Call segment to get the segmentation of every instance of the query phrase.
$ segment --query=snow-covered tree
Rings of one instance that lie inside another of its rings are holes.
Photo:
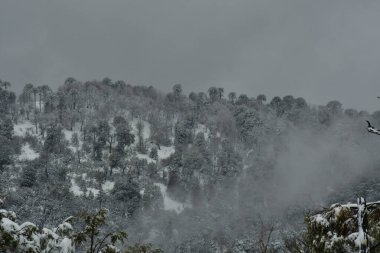
[[[34,224],[30,222],[19,224],[16,221],[16,217],[15,213],[0,208],[0,251],[6,253],[10,252],[41,253],[75,253],[74,242],[72,237],[73,233],[73,229],[70,223],[70,218],[65,221],[54,229],[43,228],[39,228]]]

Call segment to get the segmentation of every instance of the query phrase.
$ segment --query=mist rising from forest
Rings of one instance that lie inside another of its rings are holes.
[[[308,126],[294,127],[281,120],[276,122],[280,130],[267,138],[272,140],[262,146],[251,149],[247,153],[247,148],[241,148],[240,152],[244,162],[244,168],[239,177],[232,185],[227,181],[223,187],[225,191],[215,199],[210,201],[203,199],[203,203],[194,210],[183,212],[180,216],[181,221],[174,222],[172,227],[177,227],[180,231],[180,242],[201,237],[215,239],[222,234],[238,238],[245,237],[257,237],[260,232],[268,230],[271,225],[277,228],[276,239],[283,238],[288,227],[302,227],[304,216],[309,213],[314,213],[337,202],[355,202],[358,196],[364,196],[370,201],[375,201],[379,196],[372,186],[363,189],[359,185],[380,176],[379,166],[380,160],[378,153],[380,146],[379,140],[366,132],[366,124],[362,117],[351,121],[340,117],[327,127],[315,127]],[[275,135],[282,135],[278,139]],[[185,231],[180,230],[185,226]]]
[[[15,158],[13,162],[9,158],[2,176],[11,179],[0,186],[0,193],[6,196],[5,208],[19,212],[21,218],[51,225],[60,219],[84,210],[108,209],[110,214],[108,227],[128,231],[130,242],[150,242],[168,252],[179,252],[181,248],[211,252],[212,247],[230,249],[238,247],[242,239],[247,247],[256,248],[262,231],[274,226],[274,237],[278,242],[288,231],[297,233],[304,228],[303,219],[308,212],[315,212],[336,202],[355,201],[357,196],[363,196],[370,200],[377,200],[380,196],[377,182],[380,159],[377,152],[380,146],[377,136],[368,134],[365,121],[369,120],[380,126],[380,113],[359,112],[353,109],[344,109],[340,102],[332,101],[322,106],[309,105],[303,97],[284,96],[268,99],[262,94],[252,97],[232,92],[225,94],[223,88],[210,87],[207,93],[199,92],[184,93],[180,84],[174,85],[171,92],[164,93],[151,86],[132,86],[121,80],[115,82],[108,78],[84,82],[68,77],[64,84],[54,91],[48,86],[26,85],[19,97],[9,91],[10,83],[3,82],[1,94],[10,98],[0,107],[5,116],[0,122],[5,130],[1,132],[14,150],[5,150]],[[181,208],[175,209],[164,205],[167,198]],[[32,153],[33,157],[23,160],[25,149]],[[107,190],[102,189],[105,183],[113,186]],[[89,190],[98,194],[88,195]],[[42,207],[49,213],[41,212]]]

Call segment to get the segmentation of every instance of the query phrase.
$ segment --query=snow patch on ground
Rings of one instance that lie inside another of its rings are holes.
[[[71,179],[71,184],[70,191],[76,196],[83,196],[84,194],[84,193],[76,183],[74,178]]]
[[[102,190],[107,193],[111,192],[113,190],[115,183],[116,182],[108,181],[109,180],[105,181],[102,185]]]
[[[210,130],[204,125],[202,124],[198,124],[196,128],[195,129],[195,135],[197,135],[199,133],[203,133],[206,140],[208,139],[210,134]]]
[[[100,190],[99,190],[95,188],[89,187],[87,189],[86,196],[89,196],[90,193],[92,193],[94,197],[97,197],[99,193]]]
[[[191,205],[187,203],[182,203],[174,200],[169,197],[168,197],[166,192],[168,187],[161,183],[155,183],[153,184],[159,187],[164,200],[164,210],[172,210],[178,213],[178,214],[182,212],[185,208],[191,208]]]
[[[80,132],[75,130],[76,131],[72,131],[65,129],[62,130],[62,131],[64,135],[65,141],[66,139],[69,143],[69,147],[71,151],[75,153],[76,151],[80,149],[79,146],[80,148],[83,144],[83,142],[81,138],[80,137]],[[74,133],[77,133],[78,137],[78,147],[74,147],[72,144],[72,137]]]
[[[81,190],[81,189],[76,183],[74,178],[72,178],[71,181],[71,186],[69,190],[76,196],[82,196],[84,195],[84,191]],[[100,191],[100,190],[91,187],[87,187],[86,192],[86,196],[89,196],[91,192],[92,193],[94,197],[97,197]]]
[[[74,132],[75,131],[66,130],[68,129],[63,129],[62,131],[65,137],[65,139],[71,143],[72,136]]]
[[[174,146],[161,146],[160,149],[157,150],[158,158],[159,160],[168,158],[171,155],[175,152],[175,150]],[[140,159],[144,159],[147,160],[148,163],[156,163],[156,160],[150,158],[148,154],[142,154],[138,153],[137,152],[136,157]]]
[[[158,155],[159,159],[165,159],[169,157],[169,156],[175,152],[175,150],[174,146],[168,146],[170,147],[163,146],[162,145],[158,151]]]
[[[147,154],[142,154],[138,153],[137,155],[136,153],[136,157],[140,159],[144,159],[147,160],[148,165],[150,163],[156,163],[156,161],[148,156]]]
[[[14,135],[22,137],[26,135],[27,132],[31,133],[29,134],[34,134],[35,127],[34,126],[30,121],[26,121],[22,122],[18,122],[20,123],[14,125]]]
[[[30,143],[26,143],[26,144],[22,146],[21,151],[21,153],[19,157],[20,160],[33,160],[37,158],[38,158],[39,154],[32,149],[31,148],[29,144]]]

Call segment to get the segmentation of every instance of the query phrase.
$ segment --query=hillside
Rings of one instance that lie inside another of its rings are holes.
[[[105,208],[109,218],[100,232],[128,230],[127,246],[137,243],[148,243],[167,252],[257,252],[268,236],[269,252],[292,252],[287,245],[289,238],[301,237],[308,227],[303,222],[306,214],[315,213],[337,202],[343,203],[355,201],[357,196],[365,197],[369,201],[379,200],[380,139],[368,133],[366,119],[380,127],[380,112],[370,113],[353,109],[345,109],[339,101],[332,101],[324,105],[309,105],[305,99],[291,96],[275,97],[268,101],[265,95],[259,94],[254,97],[233,93],[225,94],[222,88],[212,87],[206,92],[183,93],[181,85],[174,85],[172,91],[166,94],[151,87],[127,85],[123,80],[114,82],[110,79],[81,82],[69,77],[55,92],[48,86],[26,85],[18,98],[9,90],[1,89],[0,118],[0,208],[15,212],[19,223],[31,221],[39,228],[56,227],[69,216],[85,212],[94,213]]]

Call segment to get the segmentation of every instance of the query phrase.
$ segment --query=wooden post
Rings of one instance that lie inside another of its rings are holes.
[[[368,237],[368,226],[367,211],[367,207],[366,202],[364,198],[361,197],[357,199],[357,205],[358,211],[357,215],[358,225],[358,235],[357,240],[359,240],[358,245],[359,243],[359,253],[367,253],[371,252],[369,250],[370,248],[368,244],[369,244]]]

